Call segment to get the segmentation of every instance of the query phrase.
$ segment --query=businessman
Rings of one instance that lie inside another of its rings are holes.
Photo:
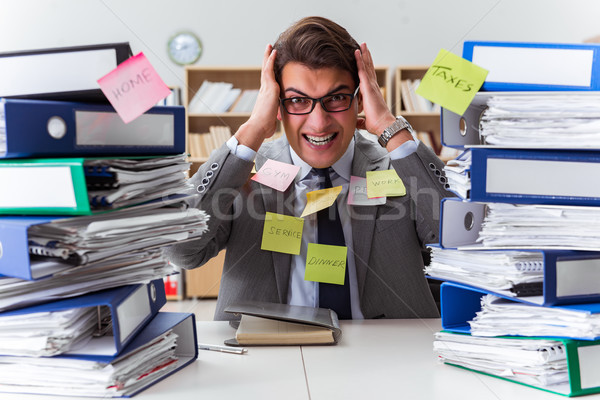
[[[182,268],[197,268],[226,248],[226,254],[215,318],[229,320],[237,318],[223,311],[228,304],[245,299],[333,308],[341,319],[438,317],[438,311],[423,272],[425,244],[438,242],[439,200],[452,194],[445,189],[442,162],[424,145],[414,140],[408,122],[391,114],[378,86],[372,57],[366,44],[359,45],[344,28],[330,20],[319,17],[307,17],[297,22],[281,34],[273,46],[267,46],[264,54],[259,95],[250,117],[224,146],[214,152],[191,179],[200,194],[197,206],[210,214],[209,230],[201,239],[172,246],[168,251],[171,261]],[[308,192],[342,185],[342,191],[331,208],[304,217],[300,255],[260,249],[266,212],[299,217],[306,206]],[[344,284],[323,283],[304,279],[308,243],[330,244],[347,247]],[[347,204],[350,176],[365,178],[367,171],[383,171],[394,169],[407,189],[404,196],[392,196],[363,205]],[[298,166],[300,170],[287,190],[281,192],[249,179],[254,166],[258,171],[268,159]],[[277,129],[280,120],[286,135],[274,141],[265,142]]]

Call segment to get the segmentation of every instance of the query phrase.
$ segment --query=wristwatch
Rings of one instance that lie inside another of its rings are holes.
[[[378,143],[385,148],[392,137],[402,130],[406,129],[414,136],[414,131],[412,127],[406,119],[402,116],[398,116],[395,122],[385,129],[378,139]]]

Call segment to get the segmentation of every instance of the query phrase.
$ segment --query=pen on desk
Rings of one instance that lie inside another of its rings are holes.
[[[201,350],[219,351],[221,352],[237,354],[243,354],[247,353],[247,349],[242,347],[222,346],[218,345],[206,344],[202,344],[198,343],[198,349]]]

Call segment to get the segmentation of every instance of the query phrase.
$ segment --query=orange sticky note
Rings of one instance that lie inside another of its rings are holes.
[[[313,213],[317,212],[321,210],[329,207],[333,204],[340,193],[342,189],[342,186],[339,186],[331,188],[323,189],[307,193],[307,203],[300,217],[304,217]]]
[[[139,53],[123,62],[116,68],[106,75],[98,80],[101,89],[122,120],[126,123],[130,122],[151,108],[159,101],[167,97],[171,92],[170,90],[157,73],[143,53]]]

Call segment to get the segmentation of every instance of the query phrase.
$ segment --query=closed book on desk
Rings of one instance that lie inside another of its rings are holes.
[[[185,109],[181,106],[155,106],[126,125],[111,105],[75,102],[21,99],[0,99],[0,154],[0,155],[3,158],[57,157],[158,155],[179,154],[185,152]]]
[[[0,186],[3,190],[0,194],[0,214],[59,215],[85,215],[135,205],[174,194],[190,192],[191,186],[185,177],[190,165],[185,159],[187,157],[183,154],[178,156],[146,157],[132,157],[127,159],[107,158],[100,159],[90,158],[56,158],[0,160]]]
[[[501,337],[497,338],[479,337],[442,331],[435,334],[434,353],[445,363],[546,391],[567,396],[576,396],[600,392],[600,374],[597,366],[600,361],[600,341],[581,341],[565,339],[552,339],[540,337],[525,338],[519,337]]]
[[[527,303],[548,306],[555,305],[600,302],[600,252],[587,251],[543,250],[526,249],[520,250],[498,249],[463,250],[442,248],[437,245],[431,245],[431,262],[425,269],[428,278],[459,283],[470,287],[479,288],[509,298],[513,297]]]
[[[0,354],[14,356],[53,356],[66,353],[92,355],[115,356],[119,353],[166,303],[165,289],[162,279],[157,279],[145,284],[129,285],[86,294],[68,299],[54,301],[7,312],[0,313]]]
[[[475,336],[542,336],[575,339],[580,340],[600,340],[600,303],[573,304],[553,306],[543,306],[528,304],[517,298],[509,298],[493,294],[486,290],[450,282],[443,282],[440,291],[442,328],[452,332],[473,334]]]
[[[600,90],[600,45],[592,44],[544,43],[524,42],[465,41],[463,47],[463,58],[489,71],[481,90],[491,91],[498,90]]]
[[[0,363],[3,367],[0,376],[0,392],[12,393],[105,398],[118,397],[131,397],[180,370],[197,359],[197,338],[194,314],[185,313],[159,312],[135,337],[118,356],[77,356],[65,355],[38,358],[26,357],[0,357]],[[170,392],[165,389],[165,397]]]
[[[0,97],[18,97],[39,98],[59,100],[66,99],[83,101],[108,102],[96,81],[107,74],[132,55],[129,42],[116,43],[40,49],[0,53]]]
[[[325,344],[336,344],[341,334],[337,315],[333,310],[322,308],[317,308],[284,304],[249,301],[229,305],[224,312],[242,316],[234,339],[226,340],[224,344],[249,346],[254,345],[302,345]]]

